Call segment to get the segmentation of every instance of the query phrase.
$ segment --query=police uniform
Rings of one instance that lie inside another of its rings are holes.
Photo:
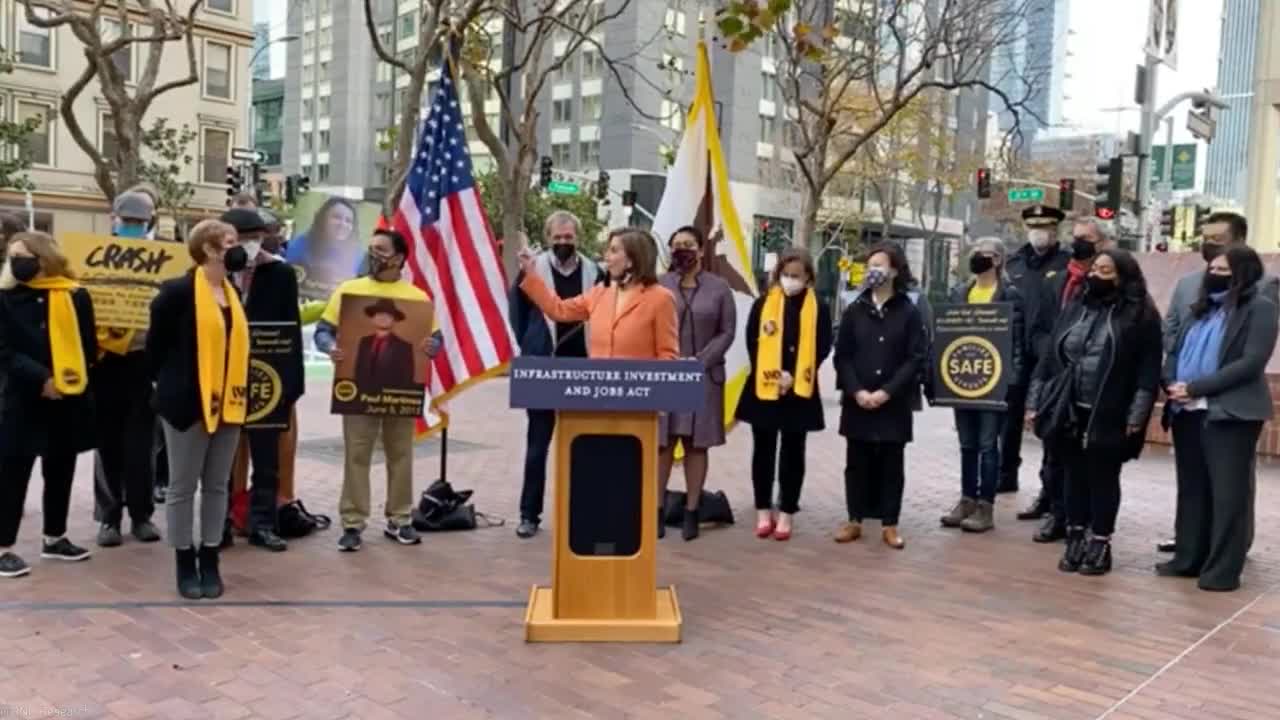
[[[1007,259],[1005,269],[1011,284],[1016,287],[1023,300],[1024,324],[1023,367],[1021,375],[1011,384],[1007,398],[1009,419],[1000,441],[1001,462],[998,492],[1017,492],[1024,424],[1018,419],[1024,415],[1027,388],[1039,354],[1052,330],[1053,313],[1042,308],[1043,287],[1048,279],[1065,270],[1071,254],[1057,242],[1042,252],[1027,242]],[[1022,210],[1023,224],[1027,230],[1044,229],[1056,236],[1059,224],[1066,218],[1059,208],[1037,204]],[[1047,505],[1042,508],[1031,508],[1025,514],[1034,519],[1047,509]]]

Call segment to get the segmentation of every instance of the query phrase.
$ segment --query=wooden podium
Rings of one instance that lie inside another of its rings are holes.
[[[699,410],[703,399],[703,367],[697,361],[642,361],[521,358],[513,363],[511,378],[512,407],[556,410],[558,414],[554,446],[555,469],[552,586],[532,588],[525,618],[527,642],[680,642],[682,619],[674,587],[656,587],[658,412]]]

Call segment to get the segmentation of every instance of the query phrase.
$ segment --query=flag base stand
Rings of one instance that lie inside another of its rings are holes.
[[[583,642],[681,643],[682,619],[674,586],[656,589],[656,615],[652,619],[618,618],[588,619],[554,617],[554,597],[552,588],[534,586],[531,590],[525,617],[525,642],[546,642],[550,643]]]

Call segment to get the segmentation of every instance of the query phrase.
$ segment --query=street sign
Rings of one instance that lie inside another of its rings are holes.
[[[1037,188],[1020,188],[1018,189],[1012,189],[1008,191],[1008,202],[1042,202],[1044,195],[1043,189]]]
[[[1216,121],[1210,115],[1207,109],[1203,113],[1193,112],[1188,112],[1187,119],[1187,127],[1193,136],[1210,143],[1213,139],[1216,131]]]
[[[556,194],[578,194],[580,189],[578,185],[574,183],[561,181],[553,181],[547,184],[548,192]]]
[[[232,159],[235,161],[253,163],[262,163],[265,159],[265,153],[252,148],[233,148],[231,154]]]
[[[1153,146],[1151,154],[1152,180],[1153,187],[1158,188],[1165,183],[1171,182],[1171,190],[1189,190],[1194,189],[1197,160],[1197,144],[1174,144],[1173,154],[1172,180],[1164,177],[1167,146],[1161,145]]]

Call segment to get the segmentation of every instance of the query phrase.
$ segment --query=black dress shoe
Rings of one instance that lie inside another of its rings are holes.
[[[1067,536],[1065,524],[1060,522],[1052,515],[1047,515],[1044,518],[1040,527],[1033,536],[1033,541],[1039,543],[1049,543],[1056,542],[1063,539]]]
[[[286,541],[271,530],[254,530],[249,533],[248,540],[249,544],[254,546],[263,548],[275,552],[282,552],[288,550],[288,545]]]
[[[1026,509],[1017,514],[1017,519],[1023,521],[1035,520],[1039,519],[1050,510],[1048,501],[1043,492],[1037,496],[1035,501]]]
[[[1176,544],[1175,540],[1167,540],[1157,543],[1157,551],[1163,553],[1173,553],[1176,549]]]
[[[539,532],[539,522],[534,520],[526,519],[522,519],[516,529],[516,535],[523,539],[528,539],[533,537]]]

